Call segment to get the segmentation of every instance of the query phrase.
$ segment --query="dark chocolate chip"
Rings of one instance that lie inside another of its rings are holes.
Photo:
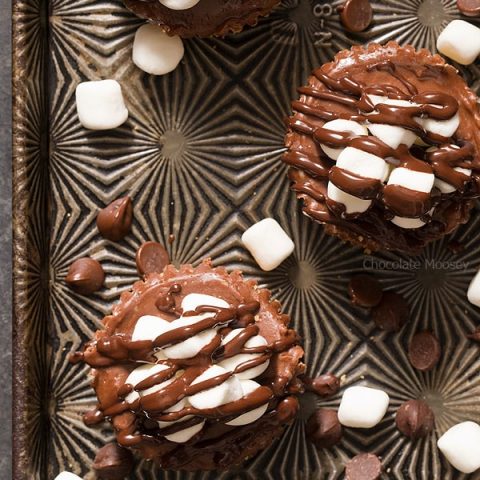
[[[101,448],[98,452],[93,463],[93,468],[98,476],[103,480],[120,480],[126,477],[132,470],[134,462],[132,453],[128,450],[115,443],[110,443]]]
[[[440,344],[436,336],[431,331],[424,331],[415,334],[412,338],[409,345],[408,356],[411,363],[415,368],[421,371],[428,371],[434,368],[440,358],[441,352]]]
[[[408,320],[409,318],[409,308],[406,301],[402,295],[392,292],[385,292],[379,304],[371,310],[371,316],[377,327],[389,332],[399,331]]]
[[[361,32],[367,29],[371,22],[373,14],[371,5],[369,0],[346,0],[344,4],[339,7],[341,21],[344,27],[351,32]]]
[[[93,426],[98,424],[102,422],[105,418],[102,412],[99,408],[96,407],[84,413],[83,417],[83,421],[86,426]]]
[[[104,270],[99,262],[89,257],[83,257],[73,262],[68,271],[65,281],[74,291],[80,294],[87,295],[94,293],[102,288],[105,278]]]
[[[467,335],[470,339],[476,342],[479,342],[480,344],[480,327],[477,327],[471,334]]]
[[[116,200],[111,203],[99,212],[97,216],[97,227],[101,235],[108,240],[117,241],[121,240],[130,232],[133,216],[133,207],[130,197],[127,196]]]
[[[480,16],[480,0],[457,0],[457,6],[461,13],[466,16],[473,17]]]
[[[453,254],[457,254],[462,252],[465,248],[465,246],[459,242],[454,240],[451,240],[447,245],[447,247]]]
[[[303,376],[302,380],[307,390],[312,392],[320,396],[324,397],[333,395],[337,393],[340,387],[340,379],[331,373],[327,373],[314,378],[304,377]]]
[[[365,274],[359,274],[352,277],[349,283],[349,287],[348,288],[352,303],[359,306],[370,308],[379,304],[382,298],[383,292],[381,284],[372,276]]]
[[[297,398],[293,396],[290,396],[285,398],[279,403],[277,407],[276,412],[277,419],[280,424],[288,423],[296,416],[299,409],[299,403]]]
[[[375,480],[379,479],[382,473],[382,465],[380,459],[375,454],[367,453],[362,453],[352,458],[346,465],[345,471],[346,475],[346,480]]]
[[[308,439],[314,443],[317,448],[329,448],[339,443],[342,437],[342,427],[338,419],[338,416],[336,411],[332,409],[320,408],[313,413],[309,418],[306,425],[306,434]]]
[[[410,400],[403,403],[397,411],[395,421],[398,429],[406,436],[413,439],[416,439],[427,436],[433,429],[434,423],[434,416],[433,412],[426,402],[419,400]]]
[[[136,264],[139,275],[143,276],[150,273],[161,273],[165,267],[169,264],[169,255],[163,246],[156,242],[150,241],[141,245],[136,254]]]

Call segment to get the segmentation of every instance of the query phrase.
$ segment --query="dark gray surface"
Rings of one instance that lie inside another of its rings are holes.
[[[10,71],[11,65],[11,5],[10,0],[0,0],[1,9],[0,24],[0,78],[0,300],[1,304],[0,313],[0,383],[1,387],[0,402],[0,420],[1,424],[0,433],[0,479],[11,479],[11,336],[11,199],[11,75]]]

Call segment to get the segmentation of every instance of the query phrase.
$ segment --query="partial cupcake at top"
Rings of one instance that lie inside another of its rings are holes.
[[[132,291],[122,294],[120,301],[103,321],[104,326],[76,357],[85,361],[92,367],[93,385],[99,401],[95,421],[107,417],[112,421],[118,443],[159,464],[162,468],[180,470],[200,470],[227,469],[238,464],[268,446],[295,416],[298,409],[298,401],[295,395],[302,391],[302,385],[296,377],[304,372],[303,353],[296,333],[288,328],[289,318],[280,312],[280,303],[271,300],[269,291],[257,287],[254,281],[244,280],[239,271],[228,273],[224,268],[213,268],[208,260],[197,267],[182,266],[179,270],[170,265],[161,273],[147,274],[146,279],[135,284]]]
[[[179,35],[183,37],[195,37],[223,36],[229,33],[236,33],[242,30],[245,25],[255,25],[260,16],[267,15],[281,0],[244,0],[238,1],[216,0],[124,0],[125,5],[136,15],[160,26],[168,33],[172,35]]]
[[[304,213],[324,225],[327,232],[351,243],[372,250],[392,250],[417,253],[429,242],[453,231],[458,225],[467,222],[474,202],[480,192],[479,176],[480,120],[477,98],[454,68],[437,55],[392,43],[383,46],[376,44],[340,52],[333,61],[313,71],[306,86],[299,88],[300,98],[292,103],[293,113],[288,122],[286,145],[288,149],[283,159],[290,166],[289,173],[293,189],[302,201]]]

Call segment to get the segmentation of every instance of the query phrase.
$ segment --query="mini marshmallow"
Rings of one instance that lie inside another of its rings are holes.
[[[114,80],[102,80],[100,81],[90,81],[79,83],[76,88],[76,103],[77,111],[80,122],[85,128],[95,130],[106,130],[116,128],[125,122],[128,117],[128,110],[126,109],[120,84]]]
[[[368,128],[372,134],[384,143],[394,149],[398,148],[402,144],[411,147],[415,142],[417,135],[413,132],[402,127],[385,124],[368,124]]]
[[[65,471],[57,475],[54,480],[82,480],[81,477],[78,476],[72,473]]]
[[[354,386],[346,389],[343,394],[338,413],[338,417],[341,424],[348,427],[359,428],[371,428],[377,425],[385,415],[389,404],[389,397],[387,393],[381,390],[362,386]]]
[[[431,118],[425,118],[415,117],[415,121],[421,125],[426,131],[448,138],[454,135],[460,123],[460,118],[458,112],[449,119],[445,120],[438,120]]]
[[[192,358],[198,354],[202,349],[212,342],[217,334],[216,330],[212,328],[203,331],[183,341],[169,347],[163,348],[163,351],[166,356],[171,359],[183,359]],[[176,324],[177,321],[171,322]]]
[[[225,423],[228,425],[235,426],[239,426],[249,424],[254,422],[260,418],[266,411],[268,407],[268,403],[260,406],[239,416],[228,422]],[[241,382],[243,393],[243,397],[253,392],[261,385],[251,380],[242,380]]]
[[[192,406],[198,409],[205,409],[214,408],[240,399],[243,395],[242,385],[236,375],[232,375],[230,378],[219,385],[200,392],[188,397],[188,400]],[[223,374],[227,373],[227,370],[217,365],[212,365],[190,384],[194,385]]]
[[[246,354],[241,353],[223,360],[217,364],[229,371],[234,371],[236,367],[245,362],[252,360],[261,356],[261,353]],[[247,380],[255,378],[265,371],[269,364],[269,359],[261,364],[244,371],[236,373],[237,377],[242,380]],[[265,338],[259,335],[257,335],[250,338],[245,344],[245,348],[250,348],[266,346],[268,343]],[[241,329],[235,329],[225,336],[222,342],[222,346],[228,343],[244,330],[243,328]]]
[[[419,218],[410,218],[406,217],[394,216],[391,220],[391,222],[400,227],[406,229],[417,229],[422,227],[426,224]]]
[[[402,167],[398,167],[392,171],[388,180],[388,185],[397,185],[415,191],[428,193],[432,190],[435,177],[433,173],[419,172]]]
[[[157,75],[164,75],[174,70],[182,59],[184,54],[184,48],[182,40],[179,36],[169,36],[160,26],[149,24],[145,24],[139,28],[136,32],[133,44],[132,57],[133,61],[138,68],[150,74]]]
[[[166,439],[172,442],[179,443],[184,443],[191,439],[195,435],[202,430],[205,423],[205,420],[199,423],[180,431],[165,436]]]
[[[359,213],[363,213],[369,208],[371,204],[371,200],[367,200],[361,199],[347,193],[340,189],[335,185],[329,181],[327,189],[327,194],[330,199],[336,202],[344,204],[346,209],[347,214]]]
[[[191,8],[197,4],[201,0],[159,0],[161,4],[172,10],[185,10]]]
[[[467,295],[469,302],[478,307],[480,307],[480,271],[478,271],[471,281],[468,288]]]
[[[138,319],[133,332],[132,337],[132,341],[149,340],[154,340],[160,335],[171,329],[171,323],[159,317],[151,315],[144,315]]]
[[[247,250],[251,253],[255,260],[262,270],[267,271],[271,271],[280,265],[287,257],[291,255],[295,247],[293,242],[277,221],[272,218],[266,218],[253,225],[244,232],[242,236],[242,241]]]
[[[438,447],[452,466],[463,473],[471,473],[480,468],[480,425],[471,421],[466,421],[452,427],[439,438],[437,443]]]
[[[442,54],[463,65],[468,65],[474,62],[480,51],[480,29],[468,22],[461,20],[452,20],[437,38],[437,48]]]
[[[224,308],[229,308],[229,304],[225,301],[216,297],[204,294],[193,293],[185,296],[182,301],[181,306],[184,313],[186,312],[195,311],[196,308],[200,306],[210,306]]]
[[[365,178],[370,178],[385,181],[388,175],[389,171],[388,165],[383,158],[374,155],[353,147],[346,147],[339,155],[336,165],[344,170]]]
[[[454,186],[436,177],[434,182],[434,186],[438,188],[442,193],[446,194],[454,192],[456,189]],[[458,172],[462,173],[468,176],[470,176],[472,172],[470,169],[468,169],[460,167],[455,167],[454,170]]]
[[[364,136],[368,135],[368,131],[366,127],[362,125],[357,122],[351,120],[339,119],[335,119],[335,120],[327,122],[322,126],[322,128],[336,132],[350,132],[356,136]],[[340,154],[344,149],[342,148],[335,148],[329,147],[323,144],[319,144],[324,153],[334,160],[337,160]]]
[[[141,382],[146,379],[155,374],[167,369],[168,367],[163,364],[145,364],[138,367],[131,372],[126,379],[125,383],[133,386],[134,387]],[[165,382],[151,388],[141,392],[132,391],[126,396],[126,400],[128,403],[132,403],[137,400],[140,396],[160,390],[167,383]]]

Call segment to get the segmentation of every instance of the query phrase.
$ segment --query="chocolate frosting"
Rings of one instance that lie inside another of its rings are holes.
[[[124,0],[126,7],[139,17],[146,19],[163,27],[167,33],[184,37],[195,37],[223,36],[229,33],[236,33],[242,30],[245,25],[255,26],[259,17],[266,15],[278,4],[280,0],[248,0],[236,1],[214,0],[200,0],[194,7],[184,10],[172,10],[163,5],[157,0]]]
[[[293,189],[304,202],[304,212],[316,220],[334,227],[326,230],[346,239],[373,249],[388,249],[418,252],[425,243],[452,231],[458,224],[466,221],[474,198],[478,198],[480,165],[478,155],[480,143],[480,116],[476,102],[477,98],[452,66],[446,65],[441,57],[431,55],[427,50],[415,51],[413,47],[401,47],[392,42],[384,46],[374,44],[338,53],[334,62],[326,64],[314,71],[306,86],[299,89],[300,99],[292,103],[294,114],[289,118],[284,162],[291,166],[289,173]],[[444,195],[435,187],[431,193],[420,192],[396,185],[385,185],[379,180],[364,178],[340,168],[322,152],[320,144],[335,148],[350,146],[380,157],[393,167],[402,167],[419,172],[432,173],[438,178],[454,186],[457,191]],[[335,132],[322,128],[324,123],[338,118],[373,124],[377,123],[403,127],[414,132],[428,146],[424,147],[416,145],[409,149],[404,144],[394,149],[373,136],[355,136],[351,133]],[[327,186],[329,181],[345,192],[365,200],[372,200],[372,206],[363,214],[346,214],[345,206],[327,197]],[[425,130],[414,118],[449,119],[458,112],[460,124],[452,138],[445,138]],[[427,224],[419,229],[403,229],[389,221],[395,216],[418,218]],[[380,104],[374,105],[369,94],[414,102],[407,106]],[[453,169],[457,167],[472,169],[471,177]],[[431,146],[437,147],[437,151],[426,151]]]
[[[184,266],[178,270],[169,265],[162,274],[148,274],[146,280],[135,284],[132,291],[122,294],[120,302],[104,320],[104,329],[96,333],[95,338],[86,345],[84,351],[73,356],[74,361],[83,360],[92,367],[93,383],[99,401],[98,410],[90,413],[86,418],[91,425],[105,417],[111,419],[120,445],[133,448],[146,458],[154,459],[164,468],[195,470],[200,469],[228,468],[264,447],[282,431],[284,424],[292,419],[298,409],[298,402],[292,394],[297,393],[297,376],[303,373],[304,365],[300,362],[304,351],[298,344],[298,336],[288,327],[289,317],[280,313],[278,302],[270,300],[270,292],[257,288],[255,282],[244,280],[238,271],[229,274],[222,268],[213,269],[208,260],[196,268]],[[189,405],[177,411],[166,411],[184,397],[215,387],[225,381],[234,374],[265,362],[270,362],[267,370],[254,380],[260,384],[257,389],[239,399],[217,407],[200,409]],[[182,314],[181,305],[183,298],[190,293],[211,295],[228,303],[228,308],[197,306],[196,314],[207,313],[211,314],[196,323],[170,330],[153,340],[132,340],[132,335],[139,317],[152,314],[172,322]],[[175,344],[211,327],[217,327],[216,337],[193,358],[157,360],[152,353],[160,347]],[[214,363],[239,353],[255,353],[260,355],[238,365],[235,371],[192,384],[196,378]],[[161,363],[168,368],[150,376],[134,386],[125,383],[129,373],[144,362]],[[165,436],[205,421],[202,430],[185,444],[171,443]],[[268,403],[267,412],[255,422],[241,426],[232,426],[225,424],[234,418]],[[142,391],[169,380],[173,380],[161,389],[127,402],[124,398],[132,391]],[[258,333],[266,340],[266,345],[259,347],[245,347],[247,340]],[[231,329],[241,327],[245,329],[228,343],[221,345],[221,340]],[[175,421],[189,415],[189,419],[160,428],[156,421]]]

